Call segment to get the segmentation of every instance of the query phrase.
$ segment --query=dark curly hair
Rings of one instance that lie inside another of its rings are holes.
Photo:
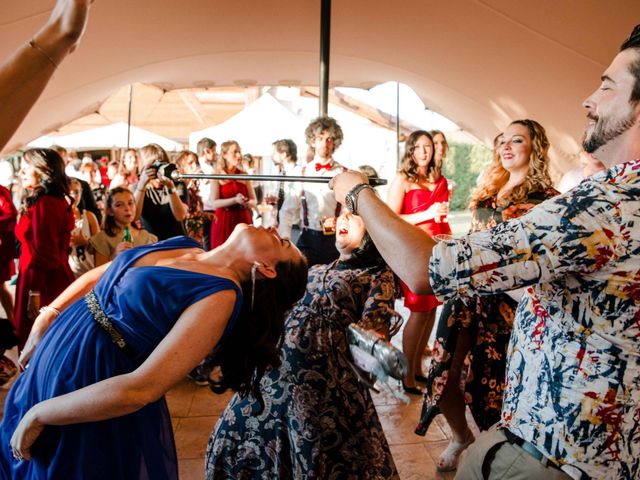
[[[303,256],[299,261],[279,262],[276,266],[276,277],[272,279],[260,279],[256,281],[252,304],[252,286],[251,281],[244,282],[241,286],[243,294],[242,305],[240,313],[227,337],[207,359],[207,364],[220,366],[222,376],[219,381],[210,381],[210,387],[216,394],[231,389],[244,396],[250,393],[258,400],[263,409],[264,403],[260,390],[260,380],[269,366],[278,366],[280,362],[279,352],[284,333],[284,324],[286,312],[303,296],[306,286],[308,269],[306,260]]]
[[[59,153],[52,149],[42,148],[36,148],[27,150],[23,152],[23,159],[27,164],[35,169],[40,178],[40,183],[24,198],[22,208],[22,213],[24,213],[32,206],[33,206],[42,195],[50,195],[55,197],[66,198],[70,200],[69,193],[69,183],[68,178],[65,173],[65,165],[63,160]]]
[[[310,122],[310,124],[306,127],[305,132],[306,141],[309,146],[313,147],[315,136],[323,132],[327,131],[333,140],[334,150],[337,150],[343,141],[344,135],[342,129],[335,119],[327,116],[318,117]]]

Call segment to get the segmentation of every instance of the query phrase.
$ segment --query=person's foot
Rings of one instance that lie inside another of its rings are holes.
[[[437,460],[436,467],[439,472],[449,472],[457,469],[459,458],[462,453],[475,439],[475,438],[471,430],[468,430],[464,442],[459,442],[453,439],[452,439],[447,447]]]
[[[195,367],[188,375],[188,377],[193,380],[196,385],[201,386],[208,386],[209,384],[208,375],[206,375],[202,372],[201,371],[199,367]]]
[[[407,386],[402,380],[402,387],[404,391],[405,392],[414,395],[421,395],[424,393],[423,392],[419,387],[415,386]]]

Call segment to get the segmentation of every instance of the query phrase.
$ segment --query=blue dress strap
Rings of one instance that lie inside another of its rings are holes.
[[[101,296],[111,291],[114,285],[118,282],[125,271],[140,258],[150,252],[157,251],[190,248],[202,248],[200,244],[193,239],[186,236],[177,236],[154,243],[136,247],[125,251],[118,255],[112,262],[109,268],[109,275],[103,275],[104,281],[99,282],[95,289],[97,293]]]

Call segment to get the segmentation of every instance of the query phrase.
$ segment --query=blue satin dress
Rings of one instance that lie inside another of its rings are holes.
[[[47,426],[32,448],[33,459],[29,461],[18,461],[13,458],[9,442],[20,419],[35,404],[114,376],[131,372],[142,364],[168,332],[185,309],[208,295],[225,290],[237,291],[235,310],[225,330],[226,335],[240,310],[242,293],[233,281],[219,277],[161,266],[131,266],[141,257],[152,251],[199,247],[197,242],[186,237],[175,237],[164,241],[128,250],[119,255],[97,284],[94,291],[103,310],[127,343],[128,352],[120,349],[96,322],[89,311],[84,298],[67,308],[50,327],[35,352],[28,368],[15,383],[6,400],[3,422],[0,426],[0,479],[178,479],[176,452],[170,418],[164,397],[134,413],[110,420],[62,426]]]

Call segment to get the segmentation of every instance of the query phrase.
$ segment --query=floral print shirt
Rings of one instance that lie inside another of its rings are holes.
[[[640,478],[640,160],[633,160],[596,174],[565,194],[546,201],[519,218],[502,223],[490,231],[475,233],[459,240],[440,242],[434,249],[430,264],[430,279],[434,292],[442,299],[495,293],[529,285],[518,307],[511,337],[501,425],[532,444],[573,478]]]

